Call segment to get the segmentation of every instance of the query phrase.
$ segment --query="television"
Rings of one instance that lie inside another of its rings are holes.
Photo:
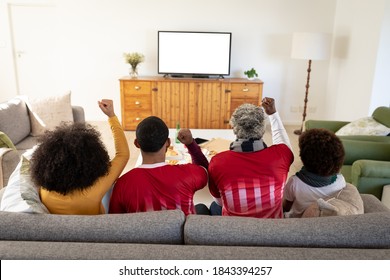
[[[179,77],[189,75],[196,78],[206,78],[210,76],[218,76],[222,77],[230,74],[231,46],[232,32],[201,32],[179,31],[158,31],[158,74],[170,75],[173,77]]]

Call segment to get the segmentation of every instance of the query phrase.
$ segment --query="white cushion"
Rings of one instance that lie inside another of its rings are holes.
[[[62,95],[41,98],[29,99],[27,103],[30,111],[31,131],[31,136],[38,136],[43,134],[47,130],[52,130],[63,122],[73,122],[73,118],[71,102],[71,94],[72,93],[68,92]]]
[[[0,208],[1,211],[15,212],[34,213],[50,213],[47,209],[42,203],[39,196],[39,188],[35,186],[31,180],[29,169],[29,161],[26,157],[22,156],[21,160],[11,175],[7,186],[4,191],[3,195],[1,199]]]
[[[372,117],[366,117],[352,122],[346,125],[341,128],[335,133],[337,136],[358,135],[368,135],[387,136],[390,132],[390,128],[378,122]]]

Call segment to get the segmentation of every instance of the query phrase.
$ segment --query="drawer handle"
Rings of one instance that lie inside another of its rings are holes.
[[[139,117],[136,117],[135,120],[138,121],[142,118]]]
[[[142,88],[139,86],[135,86],[134,89],[136,90],[140,90]]]
[[[242,92],[243,91],[244,92],[248,92],[250,90],[247,88],[243,88]]]
[[[139,101],[135,101],[135,105],[140,105],[142,103]]]

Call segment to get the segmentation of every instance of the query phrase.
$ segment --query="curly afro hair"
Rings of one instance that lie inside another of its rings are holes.
[[[308,171],[321,176],[328,176],[333,175],[339,172],[343,164],[345,153],[341,140],[331,131],[324,129],[311,129],[302,133],[299,138],[300,157],[307,171]]]
[[[230,124],[232,127],[234,133],[238,139],[260,139],[263,137],[265,130],[265,118],[263,108],[249,103],[244,103],[237,108],[233,113],[230,120]]]
[[[100,133],[90,125],[82,123],[64,124],[59,125],[55,130],[45,132],[39,140],[40,144],[33,153],[30,166],[32,179],[34,183],[49,191],[54,191],[64,195],[69,194],[76,190],[84,190],[90,187],[95,183],[97,179],[107,174],[111,165],[108,153],[103,143],[100,138]]]

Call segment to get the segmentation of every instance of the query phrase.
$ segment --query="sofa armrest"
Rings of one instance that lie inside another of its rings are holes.
[[[82,123],[85,122],[85,113],[83,107],[79,106],[72,106],[72,110],[74,122],[78,123]]]
[[[20,160],[20,155],[17,150],[12,149],[8,148],[0,148],[0,188],[7,186],[9,178],[16,167]]]
[[[390,209],[386,207],[384,203],[383,203],[375,196],[371,194],[360,194],[363,201],[364,207],[364,213],[386,212],[389,212],[390,210]]]
[[[357,160],[352,164],[351,178],[352,184],[356,186],[360,193],[369,193],[375,195],[379,199],[381,199],[384,185],[390,184],[390,161],[361,160]]]
[[[307,120],[305,123],[305,128],[307,129],[318,128],[322,128],[327,129],[334,132],[338,131],[339,129],[349,123],[350,122],[344,121],[339,121],[321,120]]]

